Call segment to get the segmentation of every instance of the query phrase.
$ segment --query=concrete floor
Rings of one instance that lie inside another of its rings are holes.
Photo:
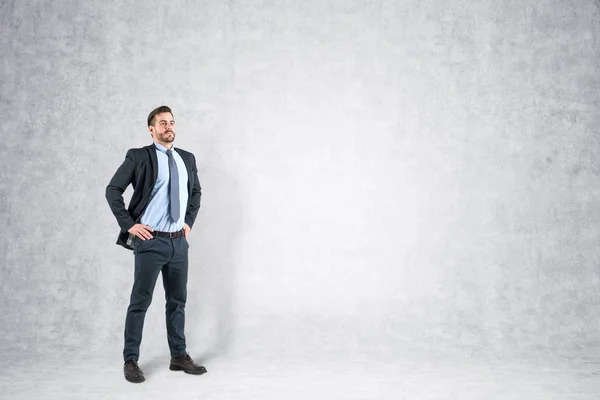
[[[208,374],[195,376],[169,371],[167,354],[155,354],[139,362],[146,375],[146,382],[132,385],[123,379],[121,360],[113,357],[84,357],[66,360],[51,358],[3,358],[0,379],[0,398],[5,399],[186,399],[262,399],[341,399],[345,400],[360,399],[503,399],[538,399],[543,400],[600,399],[600,359],[597,354],[550,356],[531,353],[517,357],[487,359],[468,356],[435,354],[408,350],[404,355],[330,353],[295,355],[282,355],[259,353],[203,358],[202,363],[208,368]]]

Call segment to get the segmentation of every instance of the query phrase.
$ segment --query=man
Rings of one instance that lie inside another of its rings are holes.
[[[196,364],[187,352],[184,331],[188,268],[188,237],[200,207],[201,187],[198,178],[195,158],[193,154],[172,146],[175,139],[175,123],[171,109],[163,105],[150,112],[147,122],[153,144],[141,148],[127,150],[126,157],[106,188],[106,199],[121,229],[116,243],[133,251],[135,268],[133,285],[126,317],[124,337],[124,375],[129,382],[143,382],[146,378],[137,364],[145,315],[151,301],[158,274],[162,272],[166,301],[166,326],[171,358],[170,369],[200,375],[206,372],[205,368]],[[123,193],[131,183],[134,190],[128,209],[124,205]]]

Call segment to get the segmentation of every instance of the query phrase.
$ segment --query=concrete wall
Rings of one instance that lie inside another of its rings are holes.
[[[151,143],[144,121],[150,110],[165,103],[173,108],[178,127],[176,145],[196,154],[203,191],[202,206],[191,237],[187,334],[190,347],[216,353],[232,350],[333,348],[394,350],[406,345],[458,347],[469,351],[584,348],[598,345],[600,195],[598,137],[600,5],[595,1],[319,1],[261,1],[83,2],[62,0],[29,2],[5,1],[1,4],[0,112],[3,117],[0,151],[0,291],[2,349],[6,352],[112,352],[119,357],[133,269],[133,254],[114,244],[119,229],[104,198],[104,188],[129,148]],[[145,350],[166,352],[162,292],[159,283],[145,327]]]

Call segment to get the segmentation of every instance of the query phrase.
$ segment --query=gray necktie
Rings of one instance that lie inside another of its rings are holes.
[[[179,220],[180,214],[179,184],[179,179],[177,166],[173,156],[172,150],[170,148],[167,152],[169,167],[169,174],[170,178],[169,183],[170,209],[171,218],[176,222]]]

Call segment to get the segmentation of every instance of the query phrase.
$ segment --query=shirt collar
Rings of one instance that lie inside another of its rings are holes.
[[[154,142],[154,144],[157,150],[162,151],[160,152],[166,153],[168,149],[162,145],[158,143]],[[174,146],[170,149],[173,150],[174,150]]]

